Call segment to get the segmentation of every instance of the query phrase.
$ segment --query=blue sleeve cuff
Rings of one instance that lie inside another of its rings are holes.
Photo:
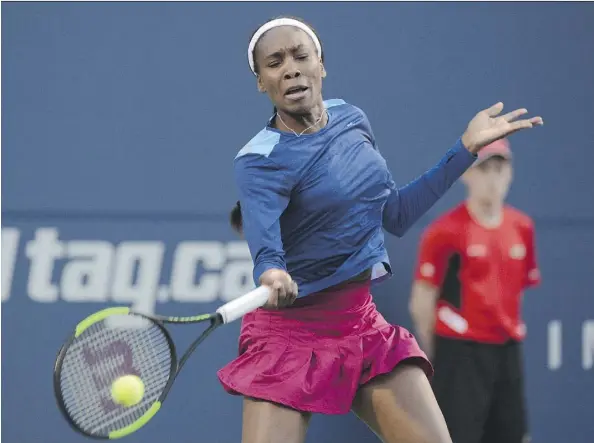
[[[469,167],[473,165],[477,158],[477,156],[469,151],[463,144],[460,137],[456,143],[448,152],[446,156],[446,164],[448,169],[458,177],[462,175]]]

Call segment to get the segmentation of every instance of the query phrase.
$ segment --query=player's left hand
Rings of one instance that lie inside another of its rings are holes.
[[[528,112],[526,109],[518,109],[503,115],[499,115],[503,109],[504,104],[500,102],[490,107],[481,111],[471,120],[465,132],[462,137],[462,142],[469,151],[476,154],[484,147],[499,139],[504,138],[518,131],[525,129],[529,129],[537,125],[542,125],[544,120],[540,117],[534,117],[527,119],[516,120],[520,117]]]

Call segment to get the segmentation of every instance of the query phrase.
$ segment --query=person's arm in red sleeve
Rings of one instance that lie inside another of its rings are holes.
[[[442,283],[447,267],[447,262],[451,249],[448,231],[442,227],[439,221],[427,229],[424,233],[421,240],[409,306],[410,313],[421,345],[430,359],[433,354],[436,311],[436,305]]]
[[[524,287],[527,288],[539,285],[541,281],[541,276],[536,253],[535,234],[534,224],[531,222],[526,226],[525,230],[526,258],[526,273]]]

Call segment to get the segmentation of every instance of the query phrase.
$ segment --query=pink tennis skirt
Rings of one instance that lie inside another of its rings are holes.
[[[377,310],[370,293],[370,283],[350,284],[343,289],[322,292],[299,299],[289,308],[278,310],[257,310],[243,317],[239,343],[239,356],[220,370],[217,376],[227,392],[281,404],[300,411],[327,414],[344,414],[349,412],[358,388],[377,376],[391,372],[399,363],[408,360],[420,366],[430,378],[433,374],[433,368],[411,333],[404,328],[389,324]]]

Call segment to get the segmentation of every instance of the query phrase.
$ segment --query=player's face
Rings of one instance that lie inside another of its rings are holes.
[[[470,169],[465,175],[464,180],[468,187],[470,197],[477,199],[486,203],[495,202],[503,202],[507,195],[512,179],[512,170],[511,163],[507,160],[500,157],[493,157]]]
[[[267,31],[259,41],[254,56],[258,69],[258,87],[261,92],[266,92],[275,106],[279,109],[291,114],[308,114],[314,106],[319,105],[322,101],[322,79],[325,75],[324,68],[312,39],[301,29],[289,26],[281,26]]]

